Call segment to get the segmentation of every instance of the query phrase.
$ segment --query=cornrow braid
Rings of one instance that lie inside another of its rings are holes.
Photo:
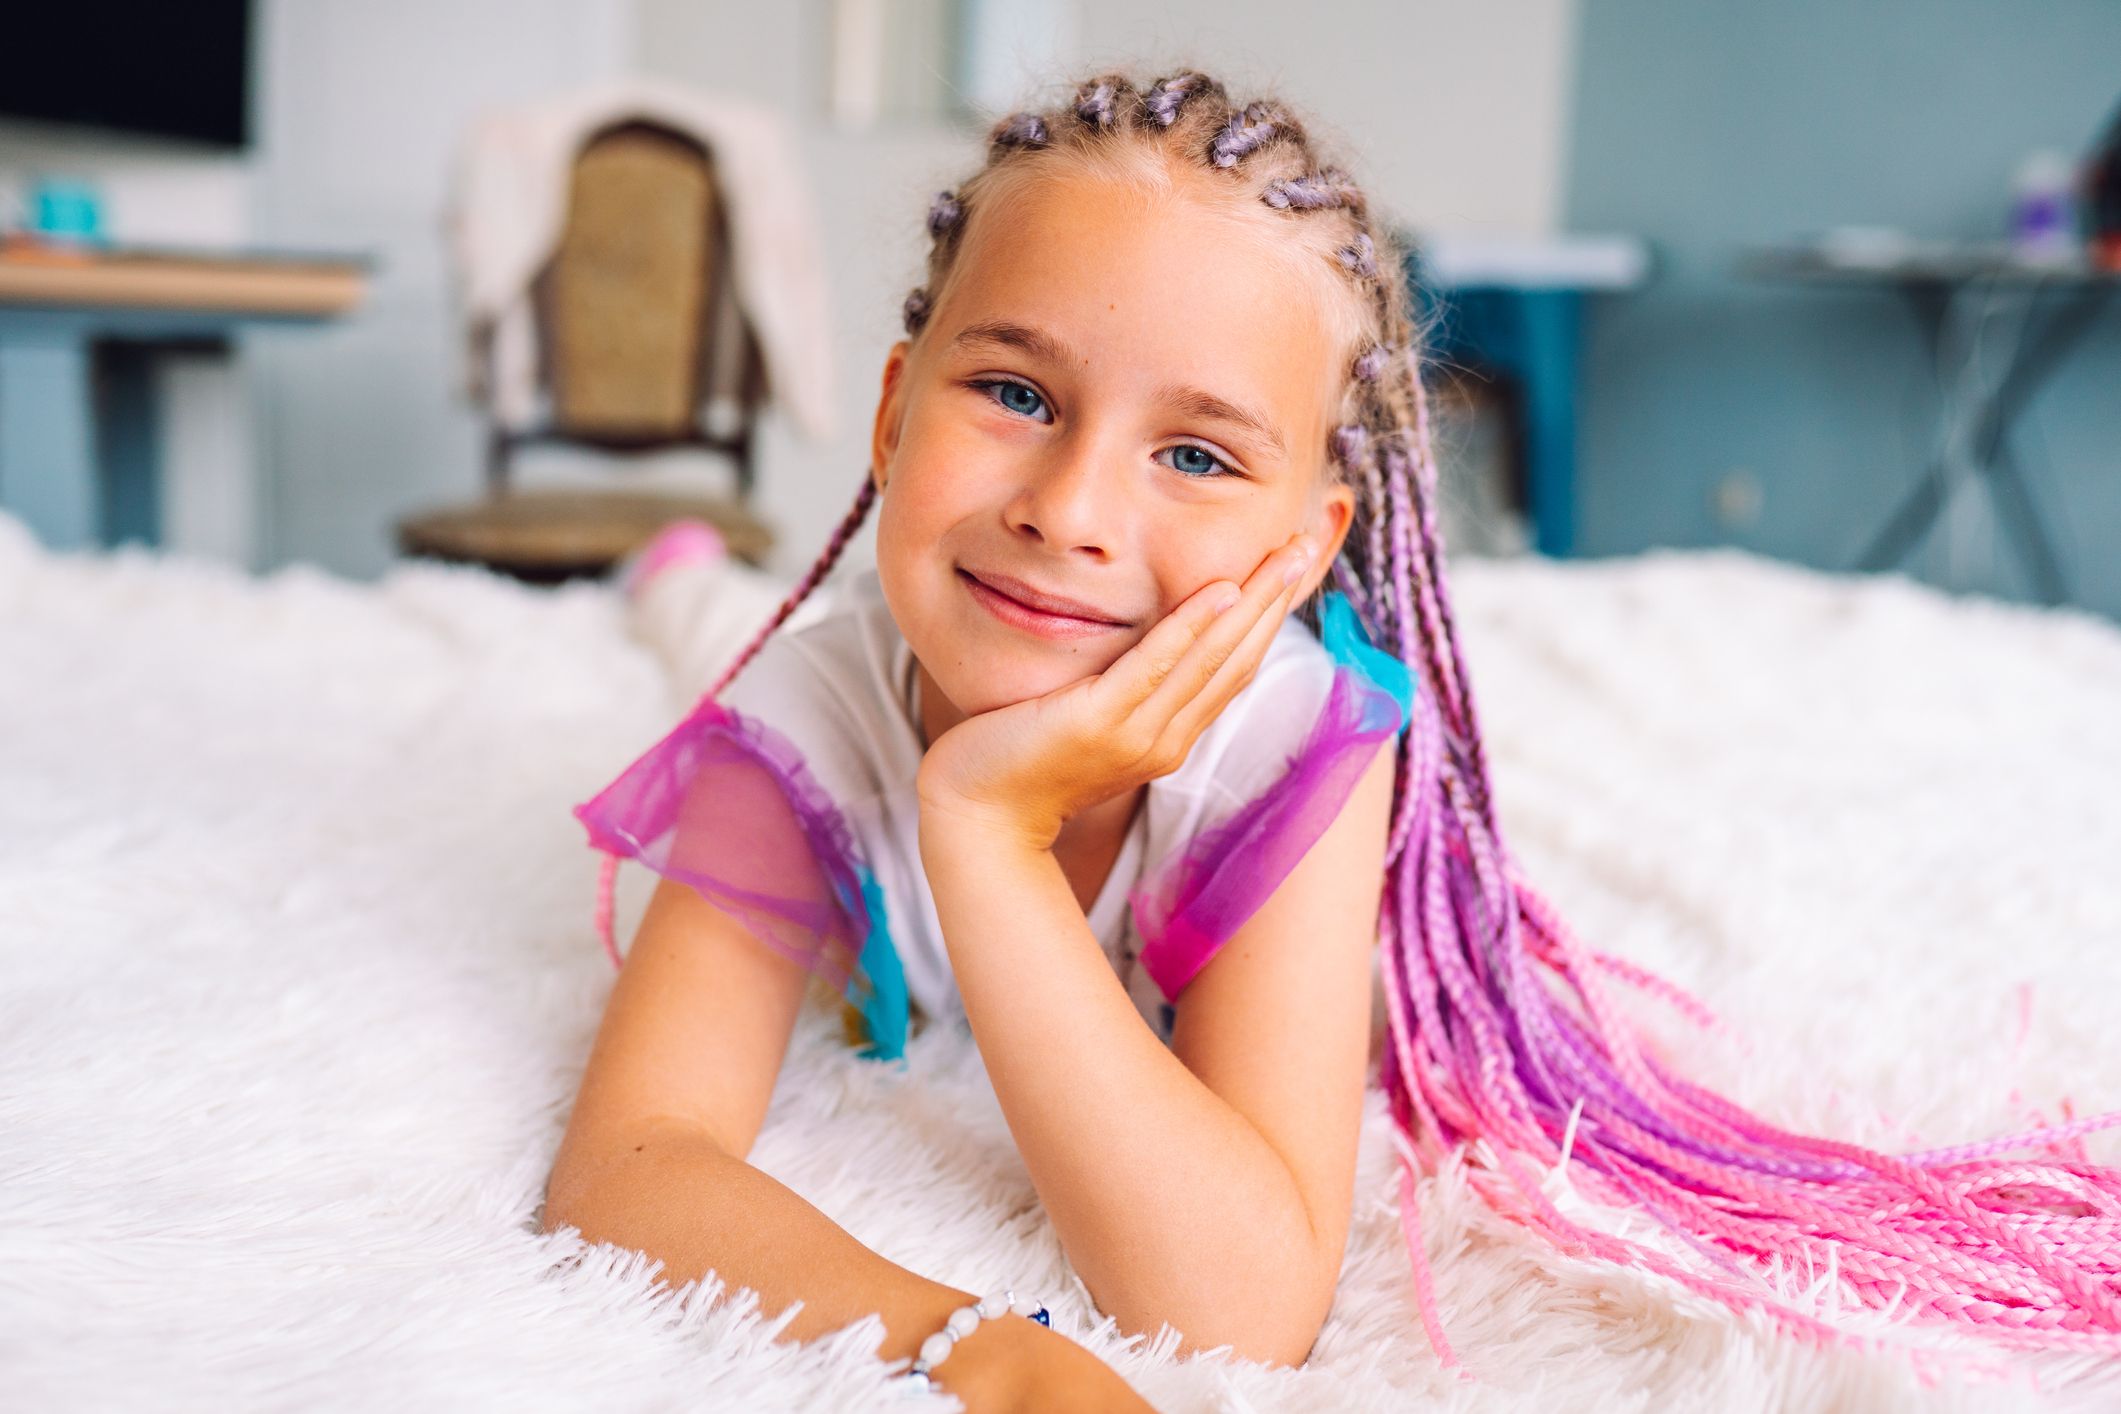
[[[953,192],[945,190],[937,193],[930,205],[927,220],[927,228],[931,237],[941,237],[957,225],[962,215],[962,209]]]
[[[1290,117],[1277,105],[1256,101],[1229,117],[1223,129],[1210,144],[1210,159],[1217,168],[1228,168],[1278,138],[1301,141],[1301,132]]]
[[[1367,232],[1359,232],[1351,244],[1337,248],[1336,255],[1345,269],[1360,280],[1376,280],[1379,273],[1374,242]]]
[[[1261,199],[1276,209],[1318,210],[1334,207],[1345,207],[1360,215],[1367,207],[1367,196],[1338,169],[1329,169],[1320,173],[1268,182]]]
[[[2121,1354],[2121,1297],[2107,1287],[2121,1251],[2109,1214],[2121,1210],[2121,1169],[1992,1156],[2040,1141],[2052,1148],[2121,1116],[2090,1118],[2027,1135],[1901,1157],[1784,1131],[1670,1070],[1611,1000],[1609,977],[1649,993],[1706,1025],[1715,1021],[1697,1000],[1631,963],[1585,947],[1518,869],[1497,822],[1486,755],[1452,608],[1435,506],[1440,486],[1405,253],[1348,173],[1324,162],[1293,113],[1269,99],[1235,105],[1215,78],[1187,69],[1139,86],[1122,73],[1093,75],[1048,112],[1016,112],[991,129],[983,168],[930,204],[927,277],[904,301],[906,334],[918,339],[947,289],[969,223],[1003,191],[995,174],[1118,140],[1141,143],[1170,163],[1199,165],[1274,212],[1274,229],[1345,283],[1345,383],[1320,456],[1323,471],[1355,491],[1355,515],[1331,571],[1374,646],[1401,661],[1418,686],[1397,742],[1377,937],[1389,1032],[1379,1076],[1391,1116],[1400,1205],[1422,1326],[1444,1366],[1460,1363],[1446,1340],[1422,1241],[1417,1178],[1455,1160],[1488,1206],[1564,1251],[1658,1272],[1739,1312],[1759,1312],[1810,1341],[1874,1344],[1807,1314],[1766,1278],[1778,1272],[1838,1269],[1844,1289],[1869,1308],[1897,1307],[2017,1347]],[[1632,1207],[1679,1239],[1677,1257],[1559,1212],[1542,1185],[1557,1168],[1593,1201]],[[831,568],[875,499],[869,480],[817,563],[711,691],[718,694]],[[609,873],[600,886],[600,924],[609,945]],[[2068,1213],[2040,1204],[2043,1196],[2070,1200]]]
[[[1080,120],[1094,128],[1110,128],[1117,118],[1117,100],[1119,87],[1112,79],[1098,79],[1078,87],[1074,110],[1075,114]]]
[[[1199,72],[1186,71],[1158,81],[1151,88],[1145,100],[1145,108],[1150,118],[1161,128],[1170,128],[1177,118],[1181,108],[1190,98],[1203,93],[1220,96],[1223,86]]]
[[[925,327],[930,311],[930,299],[926,290],[917,287],[908,294],[902,306],[902,320],[905,331],[910,336],[916,335]]]
[[[1048,139],[1048,127],[1045,119],[1036,113],[1019,112],[998,123],[990,136],[990,146],[996,149],[1015,147],[1037,147],[1045,145]]]

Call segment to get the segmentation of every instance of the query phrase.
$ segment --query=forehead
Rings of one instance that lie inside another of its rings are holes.
[[[1090,372],[1146,389],[1181,381],[1235,401],[1271,409],[1294,450],[1320,446],[1328,398],[1337,387],[1339,353],[1332,347],[1322,302],[1345,295],[1331,287],[1327,272],[1295,241],[1277,247],[1277,213],[1236,210],[1196,184],[1213,174],[1176,173],[1169,191],[1110,176],[1074,172],[1043,175],[997,194],[1000,199],[973,213],[940,315],[953,327],[984,318],[1003,318],[1040,328],[1084,355]]]

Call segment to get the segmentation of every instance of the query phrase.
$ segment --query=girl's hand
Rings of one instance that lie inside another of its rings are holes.
[[[1035,1323],[1009,1321],[985,1324],[964,1340],[936,1372],[937,1383],[963,1403],[968,1414],[1154,1414],[1154,1409],[1111,1367],[1072,1340]]]
[[[1050,849],[1064,822],[1079,812],[1178,768],[1203,730],[1254,674],[1293,600],[1313,550],[1310,537],[1300,536],[1266,556],[1240,589],[1224,579],[1211,582],[1183,601],[1105,671],[1040,697],[969,717],[940,736],[927,750],[916,780],[922,808],[972,820],[1022,839],[1035,850]]]

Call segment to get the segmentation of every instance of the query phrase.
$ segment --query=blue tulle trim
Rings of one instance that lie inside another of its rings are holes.
[[[1346,594],[1334,589],[1323,597],[1321,612],[1321,642],[1335,661],[1358,672],[1397,706],[1400,726],[1410,721],[1417,686],[1408,666],[1397,658],[1375,647]],[[1373,715],[1383,707],[1374,695],[1367,695],[1366,728],[1374,729],[1382,725],[1382,719]]]
[[[871,1044],[858,1053],[862,1058],[886,1061],[902,1060],[910,1024],[909,994],[902,965],[890,934],[881,886],[867,865],[858,867],[863,903],[869,926],[859,958],[859,968],[870,984],[860,1008]]]

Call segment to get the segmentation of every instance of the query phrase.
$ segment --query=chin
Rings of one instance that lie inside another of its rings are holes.
[[[1094,675],[1107,665],[1102,661],[1051,661],[1040,663],[1011,663],[973,655],[978,667],[968,662],[940,672],[931,662],[928,671],[958,709],[969,717],[1044,696]]]

